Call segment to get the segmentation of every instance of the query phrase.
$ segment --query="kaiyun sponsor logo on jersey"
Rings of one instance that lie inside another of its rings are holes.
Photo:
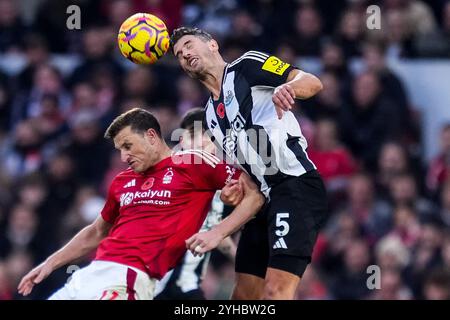
[[[120,200],[120,206],[128,205],[132,203],[133,200],[140,199],[153,199],[154,197],[163,198],[171,198],[171,191],[167,190],[150,190],[142,192],[138,191],[137,191],[133,193],[132,192],[128,192],[121,195]]]

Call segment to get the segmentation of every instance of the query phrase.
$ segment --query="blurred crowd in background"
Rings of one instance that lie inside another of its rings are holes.
[[[133,107],[145,107],[154,112],[162,126],[164,136],[170,144],[171,131],[179,126],[180,118],[189,108],[203,106],[209,95],[198,84],[182,73],[173,56],[169,53],[153,66],[137,66],[123,58],[118,51],[116,41],[118,27],[127,17],[137,12],[150,12],[163,19],[170,30],[181,25],[195,26],[206,29],[218,39],[225,60],[231,62],[249,49],[272,53],[301,68],[302,58],[315,57],[321,69],[317,74],[325,88],[314,98],[298,102],[294,111],[309,142],[308,152],[324,178],[330,195],[330,218],[316,245],[312,264],[303,277],[297,299],[450,299],[450,123],[441,127],[439,136],[440,150],[427,162],[423,156],[421,120],[423,116],[411,103],[402,81],[386,64],[386,59],[450,59],[450,1],[388,0],[373,1],[357,0],[128,0],[0,0],[0,55],[23,62],[18,67],[4,63],[0,71],[0,299],[21,299],[16,292],[17,283],[24,274],[71,238],[81,228],[94,220],[101,210],[108,185],[114,176],[125,167],[112,143],[103,139],[103,132],[115,116]],[[209,299],[227,299],[234,280],[233,264],[215,251],[203,287]],[[66,268],[61,268],[34,290],[30,298],[43,299],[65,282],[70,275]],[[383,30],[368,30],[366,7],[376,3],[381,9]],[[68,30],[66,7],[75,3],[81,7],[81,30]],[[369,264],[381,267],[381,289],[370,290],[367,285]],[[363,67],[359,73],[352,72],[348,62],[359,58]],[[73,263],[81,267],[89,262],[87,258]]]

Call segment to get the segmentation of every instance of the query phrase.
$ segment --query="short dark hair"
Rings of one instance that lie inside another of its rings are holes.
[[[195,121],[203,121],[204,116],[205,112],[203,108],[194,108],[187,111],[182,120],[180,126],[183,129],[190,129],[195,126],[194,125]]]
[[[188,35],[192,35],[198,37],[204,41],[206,42],[212,40],[213,38],[209,33],[203,30],[198,28],[185,27],[181,27],[174,30],[170,38],[170,46],[173,53],[174,46],[182,37]]]
[[[160,138],[161,136],[161,132],[160,125],[158,121],[150,111],[140,108],[134,108],[115,118],[105,132],[104,137],[108,139],[114,139],[117,134],[123,129],[128,126],[130,126],[132,131],[139,133],[143,133],[149,129],[154,129]]]

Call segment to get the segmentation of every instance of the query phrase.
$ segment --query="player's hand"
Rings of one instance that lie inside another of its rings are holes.
[[[244,195],[242,187],[239,181],[237,180],[232,179],[227,185],[225,185],[221,192],[220,197],[221,201],[227,205],[234,206],[238,205],[241,201]]]
[[[24,296],[26,296],[30,294],[35,284],[39,283],[50,275],[53,270],[49,264],[44,262],[32,270],[22,278],[18,286],[18,292]]]
[[[293,88],[288,84],[284,84],[275,88],[272,98],[272,100],[275,106],[278,117],[280,120],[283,116],[283,112],[286,111],[286,112],[291,110],[295,102],[294,97],[295,99],[295,92]]]
[[[195,256],[201,255],[217,247],[224,238],[217,230],[213,229],[205,232],[200,232],[193,235],[193,236],[186,240],[186,246],[192,253]]]

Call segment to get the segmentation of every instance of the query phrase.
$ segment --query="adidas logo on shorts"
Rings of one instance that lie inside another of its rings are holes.
[[[279,238],[275,243],[273,247],[273,249],[287,249],[287,246],[285,240],[284,242],[284,238]]]

